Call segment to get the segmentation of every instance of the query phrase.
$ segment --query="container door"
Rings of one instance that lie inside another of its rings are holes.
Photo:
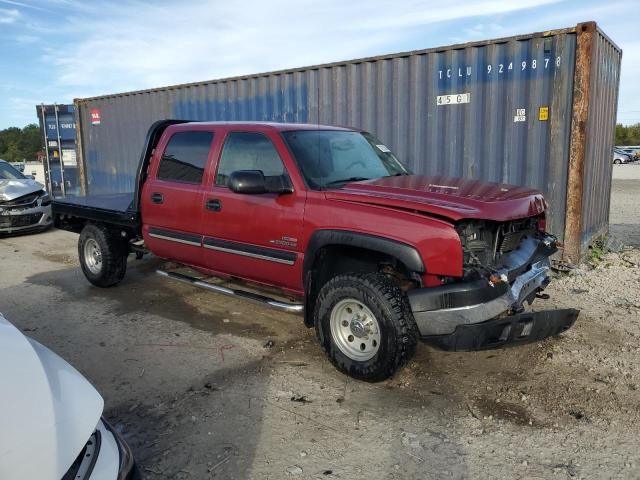
[[[143,187],[142,206],[143,234],[145,242],[152,252],[161,257],[196,266],[200,265],[202,257],[202,235],[199,228],[201,224],[202,215],[204,171],[208,161],[214,134],[209,131],[175,131],[164,144],[159,145],[149,177]]]
[[[203,205],[204,261],[206,267],[212,270],[257,282],[275,285],[296,291],[302,289],[301,258],[298,245],[301,236],[306,192],[299,189],[289,194],[264,193],[260,194],[237,194],[227,187],[228,176],[236,170],[261,170],[266,178],[289,174],[275,143],[281,144],[282,140],[276,136],[272,137],[265,133],[232,131],[227,135],[211,189],[205,193]],[[285,147],[281,145],[281,152],[286,156]]]

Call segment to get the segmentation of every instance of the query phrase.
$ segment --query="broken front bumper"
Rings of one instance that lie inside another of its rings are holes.
[[[559,334],[569,329],[576,321],[579,311],[574,309],[557,310],[533,312],[527,312],[475,324],[458,325],[453,333],[445,335],[424,336],[422,340],[444,350],[453,351],[472,351],[492,349],[534,342]]]
[[[570,327],[575,320],[571,313],[541,314],[526,321],[515,338],[513,333],[519,331],[520,317],[527,314],[511,315],[521,312],[525,302],[531,303],[538,292],[544,289],[550,281],[550,257],[557,249],[555,237],[545,234],[536,237],[529,237],[520,244],[519,248],[501,259],[502,267],[495,273],[503,280],[498,283],[485,279],[446,285],[440,287],[411,290],[408,295],[413,315],[422,338],[442,346],[453,344],[474,344],[469,338],[474,335],[480,339],[478,348],[493,348],[483,344],[502,345],[529,336],[533,339],[545,338],[538,336],[548,331],[550,336]],[[496,328],[501,331],[495,338]],[[447,341],[444,336],[454,336]],[[459,340],[460,335],[464,337],[464,341]],[[438,336],[444,339],[436,342]]]
[[[44,230],[50,227],[53,223],[50,204],[45,206],[37,206],[30,208],[19,209],[13,208],[7,208],[0,206],[0,235],[16,234]]]

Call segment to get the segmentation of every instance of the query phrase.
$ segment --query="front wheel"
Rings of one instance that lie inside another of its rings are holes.
[[[346,274],[335,277],[326,283],[319,292],[314,314],[318,339],[333,364],[341,371],[355,378],[370,381],[380,381],[392,376],[396,370],[410,359],[415,352],[418,337],[417,328],[410,309],[406,295],[385,276],[381,274]]]
[[[105,227],[87,223],[81,232],[78,243],[78,253],[81,267],[86,278],[94,285],[101,287],[109,287],[121,282],[126,272],[128,250],[126,244],[117,231]]]
[[[620,159],[615,159],[613,163],[616,164],[620,164],[622,163]]]

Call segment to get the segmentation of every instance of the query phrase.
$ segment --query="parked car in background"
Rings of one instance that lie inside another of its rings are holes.
[[[625,147],[617,147],[621,152],[626,154],[630,156],[633,162],[640,159],[640,147],[636,146],[627,146]]]
[[[99,393],[80,373],[64,360],[38,342],[25,336],[0,313],[0,380],[3,384],[0,405],[0,478],[9,480],[132,480],[140,478],[131,451],[121,436],[102,417],[104,402]]]
[[[29,176],[25,176],[6,161],[0,159],[0,235],[32,232],[45,230],[52,225],[51,206],[51,201],[49,196],[42,185]]]
[[[616,164],[623,164],[630,163],[633,159],[631,155],[617,148],[615,148],[613,152],[613,163]]]

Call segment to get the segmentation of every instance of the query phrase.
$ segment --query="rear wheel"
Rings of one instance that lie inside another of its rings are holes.
[[[101,287],[109,287],[121,282],[126,272],[128,251],[127,246],[117,231],[105,227],[92,224],[87,224],[81,232],[78,243],[78,253],[81,267],[86,278],[94,285]]]
[[[622,163],[620,159],[615,159],[613,163],[616,164],[620,164]]]
[[[355,378],[370,381],[380,381],[392,376],[395,371],[414,355],[417,342],[417,328],[409,307],[406,295],[385,276],[381,274],[345,274],[333,278],[322,287],[318,296],[314,313],[317,335],[322,346],[332,363],[341,371]]]

